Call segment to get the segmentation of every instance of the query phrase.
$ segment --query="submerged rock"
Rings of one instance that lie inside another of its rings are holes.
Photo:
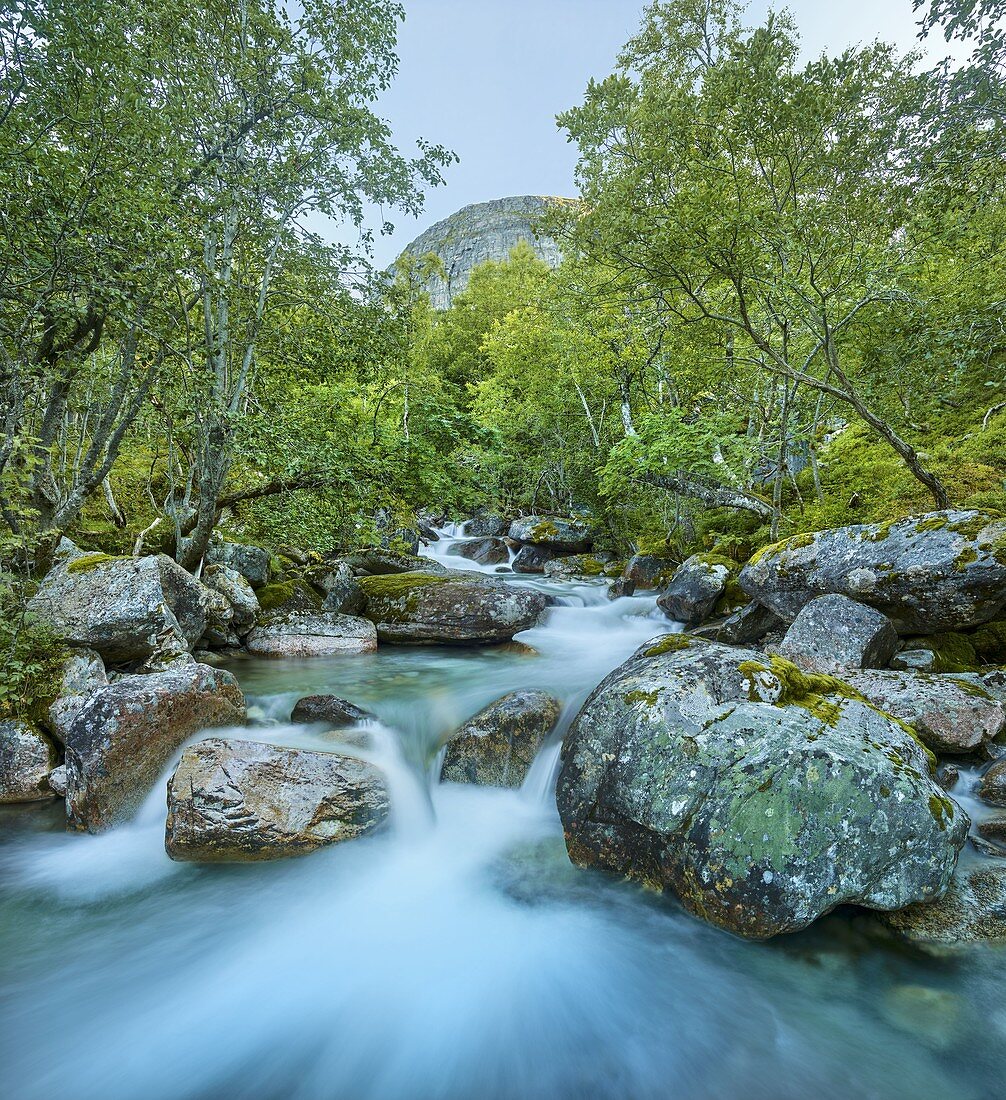
[[[88,696],[66,729],[67,805],[69,827],[97,833],[131,817],[179,747],[196,732],[210,727],[238,724],[245,719],[244,699],[234,677],[228,672],[189,660],[179,661],[157,673],[123,676]]]
[[[839,673],[846,669],[884,668],[898,647],[898,635],[888,618],[874,609],[841,595],[826,595],[813,599],[801,609],[779,646],[779,653],[805,671],[824,673]]]
[[[557,798],[571,860],[580,865],[601,867],[676,892],[688,910],[710,922],[747,937],[760,938],[801,929],[841,903],[890,910],[943,895],[968,832],[968,817],[930,777],[928,753],[906,728],[856,698],[832,677],[808,676],[786,661],[681,635],[669,635],[647,644],[594,690],[565,738]]]
[[[583,519],[540,515],[531,515],[516,519],[511,523],[508,534],[510,538],[523,544],[546,547],[558,553],[574,553],[588,551],[593,544],[593,532],[590,524]]]
[[[388,577],[362,577],[360,582],[368,601],[364,614],[376,624],[377,636],[381,642],[403,644],[490,644],[512,640],[514,635],[536,624],[549,602],[544,594],[472,574],[435,575],[424,571]]]
[[[1006,866],[990,864],[955,876],[944,897],[929,904],[915,904],[883,916],[884,921],[904,938],[920,945],[951,945],[1006,940]]]
[[[82,555],[57,566],[47,574],[28,607],[46,621],[59,640],[96,650],[107,662],[141,660],[162,652],[173,653],[188,651],[206,630],[209,590],[164,554],[140,558],[116,558],[101,554]]]
[[[546,566],[557,557],[558,552],[550,547],[529,545],[523,545],[517,552],[511,565],[514,573],[543,574]]]
[[[752,596],[790,622],[814,597],[830,593],[844,595],[875,608],[889,617],[900,634],[930,634],[967,628],[993,619],[1006,604],[1006,520],[973,511],[949,510],[913,517],[894,523],[851,526],[797,536],[773,545],[756,554],[740,573],[740,585]]]
[[[377,633],[372,623],[365,618],[320,611],[316,612],[293,612],[272,617],[255,628],[245,640],[248,652],[258,656],[275,657],[320,657],[371,652],[377,649]]]
[[[291,721],[297,723],[324,723],[333,728],[351,726],[363,721],[375,719],[375,715],[346,700],[333,695],[318,694],[301,698],[296,702],[291,715]]]
[[[49,777],[58,764],[56,748],[46,736],[24,722],[16,720],[0,721],[0,804],[20,803],[50,800],[55,796],[49,784]]]
[[[657,603],[670,620],[689,626],[697,625],[712,614],[720,597],[724,594],[731,576],[731,568],[720,562],[712,561],[702,554],[696,554],[686,560],[675,572],[670,584],[658,599]]]
[[[548,694],[538,691],[519,691],[510,693],[495,701],[468,720],[447,742],[441,775],[441,781],[514,788],[521,786],[542,743],[558,722],[561,712],[561,704]]]
[[[282,748],[250,741],[208,739],[186,750],[169,782],[165,848],[172,860],[222,862],[274,859],[305,854],[324,846],[362,836],[380,827],[389,813],[389,797],[382,775],[373,765],[341,754]]]

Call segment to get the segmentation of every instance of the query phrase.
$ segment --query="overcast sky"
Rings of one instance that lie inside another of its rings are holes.
[[[399,36],[400,72],[395,85],[381,102],[379,112],[392,123],[399,148],[411,151],[415,137],[425,137],[454,149],[461,161],[448,170],[446,185],[428,193],[425,214],[416,222],[394,214],[389,218],[399,227],[392,238],[377,238],[375,258],[384,267],[424,228],[469,203],[518,194],[572,195],[576,151],[555,127],[554,114],[580,101],[589,77],[602,77],[611,72],[617,52],[639,25],[644,0],[404,0],[408,18]],[[800,28],[805,53],[813,55],[881,37],[909,50],[918,44],[911,0],[788,0]],[[753,23],[778,2],[751,0],[747,17]],[[932,46],[939,56],[946,52],[941,39]]]

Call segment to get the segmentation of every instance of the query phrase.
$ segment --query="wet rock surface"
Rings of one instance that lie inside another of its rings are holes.
[[[318,694],[304,697],[298,700],[293,709],[290,720],[297,723],[324,723],[333,728],[342,728],[376,718],[372,713],[346,700],[333,695]]]
[[[377,631],[367,618],[344,615],[333,612],[296,612],[272,616],[253,630],[245,641],[250,654],[273,657],[324,657],[371,652],[377,648]]]
[[[27,723],[17,720],[0,720],[0,804],[45,801],[55,797],[48,778],[58,764],[57,751],[50,739]]]

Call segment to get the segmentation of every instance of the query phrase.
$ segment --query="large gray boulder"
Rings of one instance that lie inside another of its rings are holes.
[[[31,802],[50,800],[55,796],[47,780],[58,764],[58,756],[54,745],[46,736],[26,723],[18,720],[0,720],[0,804]]]
[[[733,645],[745,645],[759,641],[768,634],[783,628],[786,624],[774,611],[756,602],[752,601],[729,616],[714,630],[714,640]]]
[[[248,652],[258,656],[275,657],[324,657],[372,652],[377,648],[377,633],[372,622],[365,618],[323,611],[319,612],[294,612],[272,616],[249,633],[246,640]]]
[[[453,644],[462,645],[491,644],[513,640],[514,635],[536,625],[549,601],[544,594],[470,573],[441,575],[424,572],[414,572],[389,576],[360,577],[360,583],[368,600],[364,614],[376,624],[378,638],[381,642],[403,644]]]
[[[441,781],[514,788],[521,786],[542,743],[558,722],[561,712],[561,703],[546,693],[538,691],[516,691],[508,694],[492,703],[472,717],[453,734],[446,747],[441,776]]]
[[[364,548],[346,555],[342,560],[348,564],[356,576],[379,575],[389,575],[420,571],[427,573],[446,574],[451,571],[438,562],[399,551],[381,548]]]
[[[508,534],[510,538],[520,543],[546,547],[558,553],[573,553],[588,551],[593,544],[593,532],[589,523],[583,519],[541,515],[532,515],[516,519],[511,523]]]
[[[675,892],[692,914],[746,937],[762,938],[803,928],[839,904],[853,903],[882,910],[939,898],[947,888],[970,825],[967,816],[930,777],[928,753],[907,728],[855,698],[834,678],[807,676],[787,661],[682,635],[670,635],[646,645],[595,689],[565,738],[557,798],[570,857],[577,865],[601,867]]]
[[[547,546],[523,545],[518,550],[511,564],[512,569],[515,573],[538,574],[543,574],[547,565],[558,557],[559,551]]]
[[[359,615],[365,604],[365,598],[351,567],[347,562],[338,560],[333,562],[320,576],[317,583],[325,594],[323,610],[348,615]]]
[[[269,582],[271,555],[266,548],[223,540],[213,540],[210,545],[205,556],[206,565],[221,565],[235,570],[254,588],[262,587]]]
[[[348,727],[375,718],[374,714],[346,700],[333,695],[320,694],[302,697],[294,706],[291,716],[291,721],[297,723],[323,723],[333,729]]]
[[[674,562],[664,558],[646,554],[636,554],[627,561],[621,575],[623,579],[632,582],[635,590],[656,590],[664,587],[671,582],[677,567]]]
[[[48,708],[44,725],[60,743],[64,742],[68,726],[88,695],[108,684],[108,679],[104,665],[98,652],[85,647],[68,651],[63,659],[58,694]]]
[[[450,550],[451,554],[482,564],[507,564],[509,560],[509,550],[502,538],[485,536],[455,543]]]
[[[794,537],[761,550],[742,570],[739,580],[746,592],[790,622],[816,596],[831,593],[842,594],[887,614],[901,634],[930,634],[973,627],[995,618],[1006,604],[1006,520],[974,511],[948,510],[905,519],[896,523],[851,526]]]
[[[166,852],[174,861],[225,862],[274,859],[300,855],[374,831],[386,820],[389,810],[388,792],[380,772],[370,764],[341,754],[283,748],[241,740],[207,739],[186,750],[168,784],[168,810],[165,839]]]
[[[176,653],[187,650],[205,633],[210,596],[206,588],[164,554],[138,558],[116,558],[101,554],[81,555],[50,570],[28,607],[47,622],[58,639],[71,645],[91,647],[107,661],[122,662],[145,659],[160,652]]]
[[[897,648],[899,641],[897,633],[889,619],[874,609],[841,595],[827,595],[815,598],[803,607],[789,628],[778,648],[779,653],[805,671],[825,673],[838,673],[845,669],[880,668],[886,667]]]
[[[964,679],[906,671],[850,670],[842,674],[844,680],[873,705],[912,726],[923,742],[935,752],[955,754],[968,753],[998,736],[1006,726],[1006,713],[1002,704],[981,687]]]
[[[675,572],[670,584],[657,600],[658,605],[671,620],[683,623],[686,627],[697,625],[712,614],[719,599],[725,593],[732,572],[727,565],[701,554],[696,554],[686,560]]]
[[[184,741],[202,729],[243,723],[245,716],[244,698],[234,677],[228,672],[189,660],[179,660],[158,673],[123,676],[88,695],[64,730],[67,773],[67,811],[69,827],[98,833],[131,817]]]
[[[464,535],[471,538],[490,537],[499,537],[505,535],[508,529],[508,524],[500,515],[488,513],[480,513],[465,522],[462,528]]]
[[[239,638],[244,636],[252,629],[261,610],[259,601],[250,583],[242,573],[231,566],[223,565],[210,565],[205,567],[202,576],[203,584],[223,597],[231,609],[230,625]]]

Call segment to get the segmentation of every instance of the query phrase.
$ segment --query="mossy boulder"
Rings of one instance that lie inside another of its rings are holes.
[[[383,775],[370,763],[337,753],[285,748],[253,742],[217,738],[204,740],[186,750],[168,784],[168,812],[165,836],[166,853],[174,860],[205,862],[245,862],[303,855],[325,846],[359,837],[382,827],[391,806]]]
[[[364,607],[365,597],[349,563],[342,561],[336,561],[328,564],[326,568],[318,574],[314,584],[324,592],[323,610],[358,616]]]
[[[448,573],[448,569],[439,563],[412,554],[385,548],[363,548],[345,555],[341,560],[348,564],[356,576],[383,575],[421,571],[429,573]]]
[[[670,583],[658,599],[657,604],[669,619],[683,623],[686,627],[698,625],[710,616],[725,593],[735,568],[729,561],[707,553],[700,553],[690,557],[676,570]]]
[[[367,601],[363,614],[376,624],[379,641],[396,644],[443,644],[476,645],[509,642],[517,633],[536,625],[548,604],[548,598],[543,594],[472,573],[435,574],[424,571],[401,574],[361,577],[360,583]]]
[[[604,563],[595,556],[587,554],[581,554],[556,558],[546,563],[543,569],[544,575],[553,579],[566,581],[583,578],[594,578],[604,576]]]
[[[633,555],[626,563],[621,574],[623,579],[632,583],[634,590],[660,590],[670,583],[678,564],[665,557],[641,553]]]
[[[500,537],[507,533],[509,525],[503,517],[497,514],[489,513],[478,513],[463,524],[462,529],[465,537],[475,538],[482,537]]]
[[[947,888],[968,831],[968,817],[930,777],[930,756],[909,728],[870,706],[852,689],[832,677],[806,674],[782,659],[767,660],[761,653],[680,636],[674,647],[649,642],[594,690],[565,737],[557,800],[570,858],[578,865],[600,867],[676,893],[688,910],[705,920],[746,937],[761,938],[801,929],[838,905],[850,903],[889,910],[940,897]]]
[[[996,618],[1006,603],[1006,518],[975,511],[944,510],[885,524],[857,525],[797,536],[761,550],[742,570],[739,580],[746,592],[790,622],[815,597],[826,594],[841,594],[873,607],[889,617],[900,634],[929,634],[966,629]]]
[[[584,552],[590,550],[593,544],[593,532],[590,524],[582,518],[578,517],[573,518],[547,515],[531,515],[516,519],[511,523],[508,534],[510,538],[520,543],[547,547],[558,554]]]
[[[826,595],[813,599],[803,607],[787,631],[778,648],[779,653],[806,671],[838,674],[845,669],[885,668],[898,647],[898,635],[889,619],[877,610],[841,595]]]

